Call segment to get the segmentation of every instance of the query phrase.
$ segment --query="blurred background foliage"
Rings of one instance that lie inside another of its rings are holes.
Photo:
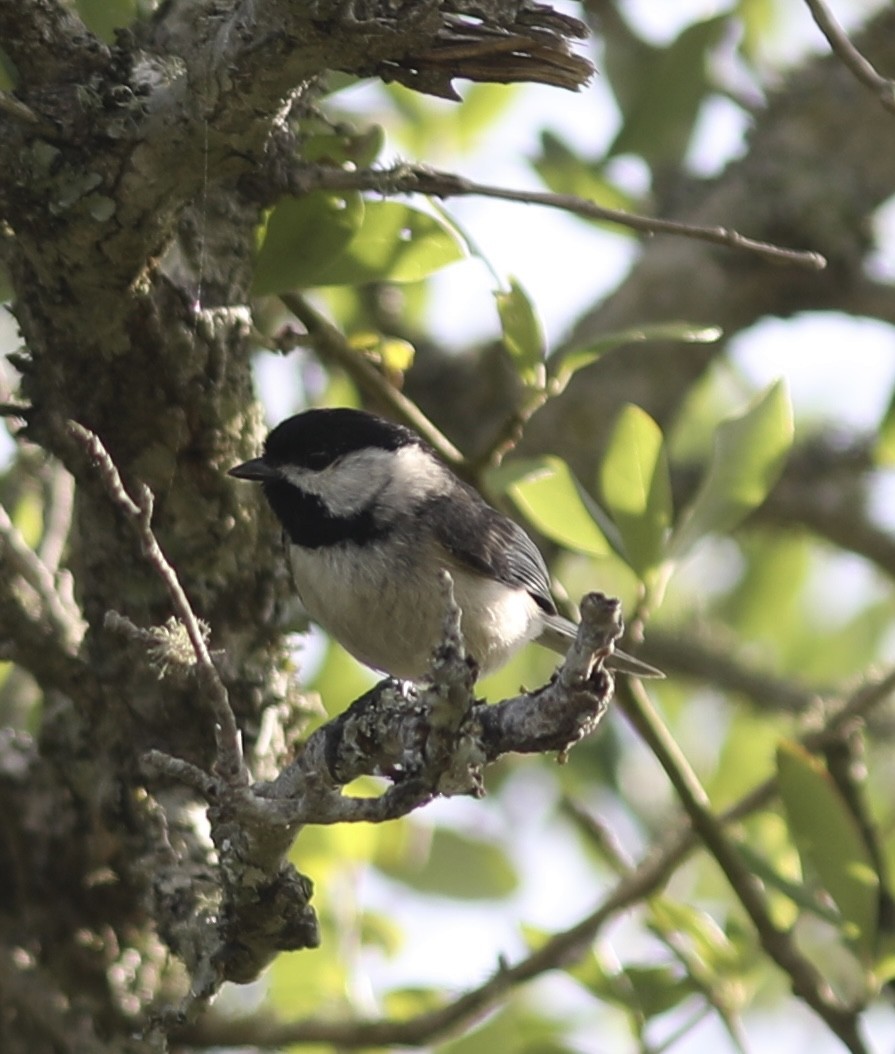
[[[515,512],[546,545],[560,592],[572,601],[594,588],[620,596],[636,635],[659,638],[689,635],[706,647],[699,674],[668,665],[669,679],[647,688],[719,813],[771,779],[777,788],[728,830],[748,870],[761,880],[775,924],[787,928],[837,993],[867,1008],[867,1026],[886,1050],[895,1043],[887,986],[895,974],[889,877],[895,854],[891,713],[876,712],[871,735],[857,728],[846,739],[846,765],[797,745],[867,678],[893,660],[891,581],[885,570],[797,526],[764,521],[759,512],[797,445],[839,429],[845,441],[856,429],[838,420],[835,389],[823,408],[790,396],[790,361],[782,354],[772,375],[760,378],[733,354],[722,354],[694,387],[673,423],[663,430],[640,406],[622,402],[594,478],[579,478],[556,454],[518,460],[495,449],[469,462],[488,497]],[[234,1015],[255,1004],[281,1017],[414,1016],[453,998],[597,909],[617,881],[684,824],[679,802],[655,759],[617,709],[560,764],[547,757],[506,759],[488,771],[486,801],[444,801],[396,823],[307,829],[295,843],[294,863],[315,882],[323,938],[320,950],[282,955],[251,991],[227,989],[219,1003]],[[528,87],[465,86],[460,104],[431,100],[406,89],[333,77],[319,110],[300,129],[305,158],[348,169],[411,160],[492,177],[648,213],[660,185],[687,172],[713,129],[736,144],[719,147],[718,166],[744,148],[741,134],[766,93],[804,53],[807,29],[783,0],[742,0],[729,4],[668,3],[658,31],[645,4],[587,3],[598,20],[593,130],[572,137]],[[724,339],[710,315],[613,333],[553,355],[556,334],[573,326],[489,257],[477,234],[477,212],[434,201],[318,190],[274,205],[258,229],[254,286],[259,385],[272,421],[307,404],[358,405],[366,398],[355,377],[304,345],[279,297],[299,295],[333,321],[349,349],[400,389],[422,342],[496,343],[514,374],[521,422],[607,352],[647,339],[698,344]],[[839,1049],[836,1039],[794,999],[790,980],[769,962],[741,905],[709,854],[698,848],[679,862],[665,885],[605,924],[568,962],[519,990],[471,1030],[434,1046],[452,1054],[561,1052]],[[373,679],[317,632],[295,643],[299,676],[334,715]],[[553,657],[533,646],[480,687],[493,700],[542,683],[553,670]],[[891,533],[891,414],[860,420],[861,435],[880,435],[871,498],[883,529]],[[45,487],[0,482],[4,502],[26,542],[40,545]],[[0,665],[0,713],[6,723],[36,727],[38,711],[17,670]],[[81,14],[106,40],[141,11],[140,3],[75,0]],[[563,233],[564,242],[532,247],[557,259],[556,274],[588,267],[592,249]],[[596,227],[607,254],[637,254],[633,233],[617,226],[573,219],[576,231]],[[474,305],[459,304],[441,280],[447,268],[466,270],[483,294]],[[509,129],[523,125],[534,147],[526,157],[497,157]],[[723,664],[739,665],[754,676],[738,686]],[[852,18],[867,14],[868,4],[841,5]],[[867,383],[890,385],[892,369]],[[531,207],[516,205],[521,225]]]

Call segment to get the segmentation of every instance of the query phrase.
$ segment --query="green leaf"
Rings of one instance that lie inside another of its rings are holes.
[[[777,17],[776,0],[738,0],[733,11],[743,31],[740,48],[747,59],[755,60],[759,59],[763,48],[772,37]]]
[[[349,162],[359,168],[369,168],[377,158],[385,143],[385,133],[383,127],[374,123],[359,131],[353,128],[345,127],[335,131],[330,130],[309,135],[302,139],[302,157],[304,161],[322,163],[341,166]]]
[[[803,863],[814,872],[837,906],[845,926],[845,935],[853,943],[865,962],[870,960],[875,949],[879,898],[879,879],[855,818],[821,762],[796,743],[782,742],[777,751],[778,781],[789,827]]]
[[[687,976],[679,965],[667,963],[644,965],[628,965],[618,969],[612,968],[594,955],[571,967],[568,972],[581,984],[601,1000],[634,1012],[648,1019],[665,1013],[699,991],[695,982]]]
[[[135,19],[137,12],[136,0],[77,0],[76,5],[77,12],[91,31],[107,43],[113,43],[115,38],[115,29],[129,25]]]
[[[620,209],[634,209],[635,203],[631,196],[611,182],[601,170],[597,162],[582,157],[551,131],[546,130],[541,132],[541,150],[539,156],[532,161],[533,166],[545,185],[554,193],[574,195],[593,202],[603,208]],[[621,230],[618,225],[614,225],[614,230]],[[603,223],[599,221],[588,220],[592,223]],[[634,231],[627,231],[632,237]]]
[[[875,461],[879,466],[889,468],[895,465],[895,398],[892,398],[876,432],[876,442],[874,451]]]
[[[504,344],[521,379],[527,387],[544,388],[544,376],[545,340],[542,325],[532,302],[518,282],[511,277],[509,292],[499,291],[494,293],[501,324]]]
[[[771,385],[754,400],[743,414],[725,420],[718,428],[711,460],[693,503],[682,519],[672,539],[669,551],[674,557],[682,557],[704,534],[728,532],[762,502],[779,477],[792,443],[794,430],[791,405],[783,381]]]
[[[418,1015],[434,1011],[444,1004],[445,994],[435,989],[418,987],[408,987],[388,991],[384,997],[384,1007],[389,1016],[403,1021]]]
[[[466,248],[451,228],[439,218],[400,203],[367,201],[360,229],[344,250],[327,264],[311,283],[316,286],[335,285],[356,285],[376,281],[415,282],[467,255]]]
[[[608,156],[630,153],[642,156],[650,165],[678,163],[686,152],[699,110],[710,88],[706,58],[728,25],[728,16],[722,15],[689,25],[668,47],[656,48],[638,42],[625,44],[614,58],[611,51],[607,55],[607,69],[624,115],[624,122],[608,151]]]
[[[288,197],[281,200],[270,213],[264,226],[254,272],[253,291],[261,295],[278,293],[315,284],[326,266],[344,251],[360,229],[364,219],[365,203],[358,193],[341,194],[317,191],[298,198]]]
[[[465,248],[448,225],[437,218],[401,203],[365,201],[356,193],[340,194],[318,191],[299,198],[286,198],[277,204],[268,219],[256,263],[253,290],[260,295],[284,292],[290,289],[334,285],[358,285],[374,281],[413,282],[465,256]]]
[[[661,934],[676,934],[685,936],[688,940],[692,953],[713,977],[737,972],[742,966],[740,952],[718,924],[708,913],[693,906],[664,896],[650,900],[651,927]]]
[[[661,431],[653,419],[639,407],[629,404],[621,410],[600,469],[600,485],[603,499],[619,531],[629,564],[642,580],[647,579],[661,564],[673,513],[669,468]]]
[[[543,458],[511,463],[508,467],[515,473],[503,488],[533,526],[545,536],[567,548],[593,556],[608,556],[612,549],[596,520],[600,514],[593,501],[580,485],[565,462],[553,455]],[[504,471],[498,479],[506,480],[508,474]]]
[[[400,859],[393,856],[375,858],[378,867],[391,877],[404,882],[421,892],[460,899],[488,899],[505,897],[514,891],[518,883],[518,878],[507,856],[500,847],[490,842],[467,836],[446,828],[434,829],[428,851],[420,860],[418,854],[405,854]]]
[[[563,385],[580,369],[591,364],[608,352],[624,346],[649,341],[664,341],[702,344],[716,342],[724,332],[717,326],[703,326],[681,321],[670,321],[625,329],[607,334],[591,344],[563,355],[556,365],[549,364],[551,376]]]
[[[15,87],[18,79],[15,66],[0,46],[0,90],[5,91],[10,91]]]
[[[400,338],[390,338],[373,331],[361,331],[350,336],[348,343],[355,349],[381,363],[386,370],[396,372],[404,372],[412,366],[415,355],[415,348],[411,343]]]
[[[804,911],[834,925],[839,922],[839,915],[836,910],[819,900],[815,892],[806,887],[804,883],[790,879],[783,875],[761,854],[754,850],[744,841],[735,846],[750,871],[767,886],[783,894]]]

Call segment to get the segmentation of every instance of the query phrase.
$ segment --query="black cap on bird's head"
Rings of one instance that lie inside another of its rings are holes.
[[[228,474],[241,479],[260,481],[277,477],[277,467],[287,464],[315,470],[322,470],[347,454],[367,448],[394,450],[413,444],[419,445],[423,442],[412,430],[365,411],[348,408],[328,408],[304,411],[283,421],[270,432],[265,442],[263,455],[230,469]]]

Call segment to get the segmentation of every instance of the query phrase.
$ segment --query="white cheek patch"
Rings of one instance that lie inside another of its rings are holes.
[[[318,496],[331,514],[338,517],[350,517],[362,511],[382,494],[399,509],[404,509],[441,488],[445,469],[427,452],[413,444],[391,451],[378,448],[367,448],[347,455],[331,465],[319,471],[288,464],[281,466],[280,471],[283,478],[306,493]]]
[[[395,502],[403,505],[415,503],[445,490],[446,486],[446,470],[434,456],[426,450],[414,445],[403,447],[389,455],[392,459],[391,467],[392,477],[389,487],[389,495]]]

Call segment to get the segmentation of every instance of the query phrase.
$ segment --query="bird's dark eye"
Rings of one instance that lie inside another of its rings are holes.
[[[323,451],[310,451],[305,454],[304,460],[306,467],[318,471],[325,469],[332,464],[336,460],[331,453]]]

